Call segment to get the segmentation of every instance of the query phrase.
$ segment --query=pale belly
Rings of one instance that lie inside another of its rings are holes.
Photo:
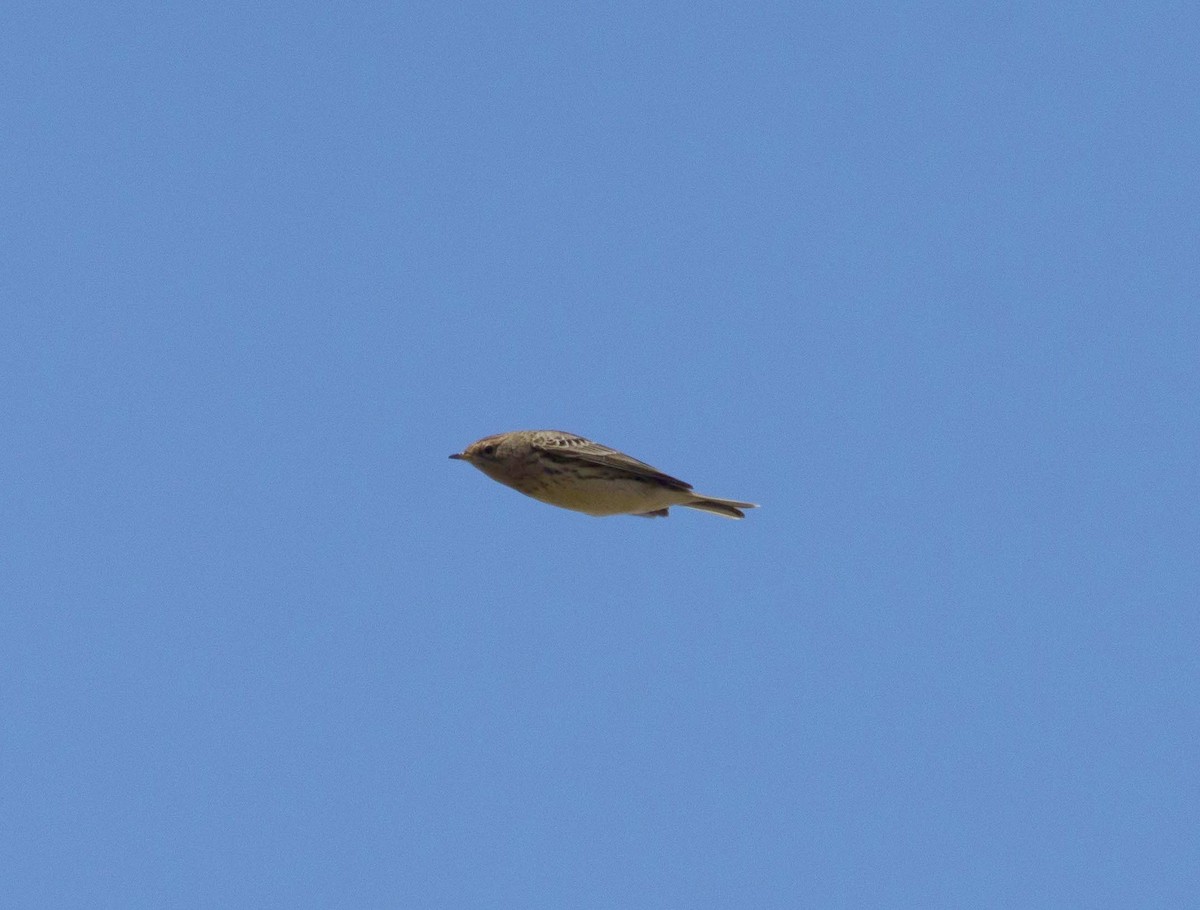
[[[630,480],[597,479],[593,480],[579,480],[570,484],[554,485],[535,490],[525,488],[520,491],[545,503],[595,516],[645,513],[689,501],[695,498],[690,492]]]

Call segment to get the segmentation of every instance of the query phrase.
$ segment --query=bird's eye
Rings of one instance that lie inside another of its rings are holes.
[[[494,444],[489,444],[482,449],[482,453],[487,456],[490,456],[494,454],[496,447]]]

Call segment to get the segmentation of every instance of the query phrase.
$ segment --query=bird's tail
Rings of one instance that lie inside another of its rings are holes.
[[[703,496],[698,496],[695,500],[679,504],[687,507],[709,512],[733,519],[740,519],[745,517],[743,509],[758,508],[757,504],[746,502]]]

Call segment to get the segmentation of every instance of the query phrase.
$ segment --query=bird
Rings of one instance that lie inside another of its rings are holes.
[[[492,479],[544,503],[594,516],[629,514],[647,517],[667,517],[671,506],[689,507],[734,519],[744,518],[744,510],[759,507],[754,503],[711,497],[694,492],[691,485],[621,452],[572,433],[555,430],[522,430],[487,436],[467,446],[465,450],[448,457],[470,463]]]

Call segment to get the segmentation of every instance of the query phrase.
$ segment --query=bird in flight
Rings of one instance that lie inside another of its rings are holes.
[[[666,518],[670,506],[688,507],[736,519],[744,518],[743,510],[758,507],[753,503],[711,497],[694,492],[692,486],[624,453],[576,435],[556,430],[513,431],[482,438],[449,458],[467,461],[489,477],[542,502],[595,516],[626,514]]]

